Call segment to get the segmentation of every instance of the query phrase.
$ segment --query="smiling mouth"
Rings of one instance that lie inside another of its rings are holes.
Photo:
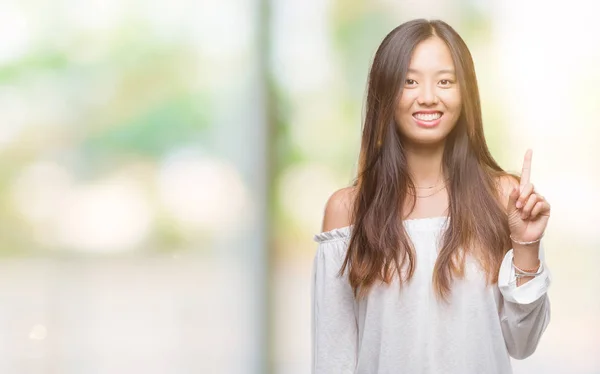
[[[441,112],[426,113],[418,112],[417,112],[412,115],[415,119],[422,121],[434,121],[442,117],[443,113]]]

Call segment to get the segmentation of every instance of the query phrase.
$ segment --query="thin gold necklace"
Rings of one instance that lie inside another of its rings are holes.
[[[427,195],[423,195],[413,194],[412,192],[408,191],[407,192],[412,195],[417,197],[418,198],[423,198],[432,196],[436,194],[440,191],[444,189],[445,189],[446,186],[444,184],[443,186],[432,193]]]
[[[422,189],[429,189],[439,186],[439,182],[437,185],[427,187],[423,187],[415,186],[415,188]],[[444,180],[440,183],[444,183],[448,181],[450,179],[448,178]]]

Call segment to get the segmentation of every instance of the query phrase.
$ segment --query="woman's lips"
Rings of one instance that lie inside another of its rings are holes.
[[[419,115],[420,113],[414,113],[412,116],[415,121],[420,127],[431,128],[436,127],[440,123],[443,116],[443,113],[438,112],[439,114],[439,118],[435,119],[424,119],[428,117],[431,118],[435,118],[435,116],[431,116],[430,114],[426,115]],[[417,114],[421,118],[417,118],[416,116]]]

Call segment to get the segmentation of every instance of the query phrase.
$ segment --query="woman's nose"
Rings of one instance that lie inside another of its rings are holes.
[[[424,86],[422,88],[418,98],[418,103],[421,105],[433,105],[438,103],[438,99],[436,93],[435,95],[435,90],[430,87]]]

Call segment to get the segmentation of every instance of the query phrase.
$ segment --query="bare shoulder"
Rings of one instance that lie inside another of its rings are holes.
[[[343,188],[338,190],[331,195],[326,203],[322,227],[323,232],[351,225],[351,216],[355,194],[355,187],[350,187]]]
[[[498,188],[498,196],[500,203],[501,201],[502,206],[506,207],[508,203],[510,193],[514,187],[518,187],[520,182],[516,176],[507,173],[503,175],[496,177],[496,184]]]

